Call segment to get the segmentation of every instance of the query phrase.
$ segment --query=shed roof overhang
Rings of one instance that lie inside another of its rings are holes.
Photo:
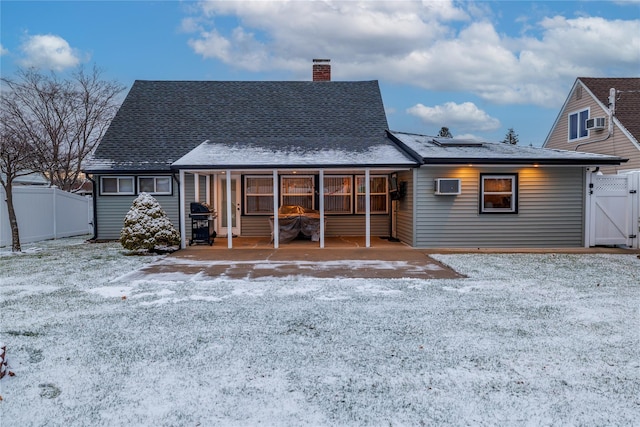
[[[566,166],[580,167],[618,165],[629,160],[616,156],[564,150],[549,149],[527,146],[516,146],[508,144],[492,142],[481,142],[457,141],[453,139],[445,141],[430,136],[387,131],[387,133],[391,140],[413,157],[422,165],[462,165],[475,164],[503,166],[509,165]]]

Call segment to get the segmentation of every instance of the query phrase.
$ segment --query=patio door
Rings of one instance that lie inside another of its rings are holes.
[[[231,176],[231,192],[230,196],[232,208],[231,211],[231,218],[232,234],[236,236],[240,235],[240,227],[241,191],[240,187],[241,181],[240,177]],[[227,236],[228,225],[227,198],[227,176],[221,176],[218,181],[218,194],[219,194],[217,210],[219,223],[218,228],[220,236]]]

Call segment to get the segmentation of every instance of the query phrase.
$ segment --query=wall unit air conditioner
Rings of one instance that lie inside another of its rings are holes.
[[[461,180],[452,178],[439,178],[435,180],[435,195],[456,195],[461,194]]]
[[[594,117],[596,118],[591,118],[586,120],[586,129],[589,130],[601,130],[605,129],[605,118],[603,117]]]

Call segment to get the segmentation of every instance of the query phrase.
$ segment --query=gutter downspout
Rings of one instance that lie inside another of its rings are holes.
[[[96,197],[98,188],[95,180],[90,176],[92,175],[87,174],[87,178],[91,181],[93,189],[92,203],[93,205],[93,229],[94,227],[93,237],[91,238],[92,242],[97,240],[98,229],[97,214],[97,199]]]
[[[578,148],[585,145],[604,141],[608,140],[613,134],[614,127],[613,126],[613,118],[615,114],[615,100],[617,92],[615,88],[611,88],[609,92],[608,120],[608,132],[606,136],[597,140],[588,141],[580,144],[576,145],[574,151],[578,151]]]

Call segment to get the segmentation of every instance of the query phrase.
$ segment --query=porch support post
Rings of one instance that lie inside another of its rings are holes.
[[[325,238],[324,240],[325,226],[324,222],[325,216],[324,193],[324,170],[320,168],[319,173],[319,200],[320,222],[320,248],[325,248]]]
[[[206,175],[205,178],[205,201],[208,206],[211,206],[211,175]]]
[[[228,246],[229,250],[233,246],[232,241],[233,236],[232,233],[232,211],[231,188],[231,170],[227,170],[226,173],[226,206],[227,216],[226,214],[227,222],[227,232]]]
[[[179,224],[181,240],[181,247],[182,249],[186,248],[186,228],[185,224],[186,220],[185,203],[185,175],[184,170],[179,170],[179,216],[180,224]]]
[[[200,202],[200,176],[198,173],[194,173],[194,201],[196,202]]]
[[[278,208],[279,192],[278,177],[278,173],[277,169],[273,169],[273,201],[274,209],[273,232],[273,244],[275,249],[279,248],[279,231]]]
[[[365,247],[370,247],[370,187],[370,169],[366,167],[365,172],[365,209],[366,213],[365,218]]]

